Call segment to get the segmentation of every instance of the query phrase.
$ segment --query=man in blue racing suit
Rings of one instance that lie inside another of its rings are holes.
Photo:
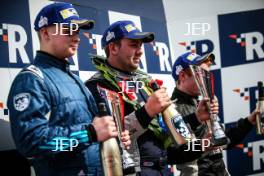
[[[76,53],[79,43],[79,28],[86,29],[91,29],[95,23],[89,20],[80,18],[77,12],[71,4],[65,3],[54,3],[43,8],[37,16],[34,24],[40,40],[40,49],[37,53],[33,64],[23,69],[16,77],[11,87],[8,98],[8,107],[10,111],[10,118],[12,134],[17,148],[23,155],[29,158],[35,170],[37,176],[64,175],[62,176],[85,175],[101,175],[101,169],[98,142],[117,136],[117,130],[114,122],[112,116],[95,117],[97,113],[97,108],[93,97],[81,80],[70,71],[68,59]],[[122,133],[125,146],[130,145],[130,139],[127,131]],[[60,30],[63,34],[57,33],[58,26]],[[56,25],[64,23],[67,27]],[[73,26],[77,27],[77,30],[72,28]]]

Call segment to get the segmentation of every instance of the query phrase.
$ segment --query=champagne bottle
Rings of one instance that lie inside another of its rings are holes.
[[[100,148],[101,158],[103,169],[104,175],[107,176],[122,176],[123,174],[122,165],[122,161],[120,151],[120,149],[116,138],[111,138],[101,143]],[[99,103],[99,116],[104,116],[108,115],[105,103]]]
[[[122,116],[121,107],[119,97],[117,94],[113,94],[112,97],[111,106],[112,104],[112,111],[113,115],[117,128],[119,141],[121,141],[121,136],[122,130],[123,132]],[[136,172],[135,167],[135,163],[133,159],[131,154],[126,150],[124,144],[121,142],[120,143],[120,148],[123,166],[123,174],[126,175],[135,175]]]
[[[257,134],[259,135],[263,135],[264,133],[264,93],[263,82],[259,81],[258,84],[258,100],[257,104],[259,111],[260,109],[260,114],[257,115],[256,120],[256,124]]]

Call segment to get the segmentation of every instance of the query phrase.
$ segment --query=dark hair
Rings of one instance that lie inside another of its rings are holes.
[[[106,44],[104,51],[105,49],[106,57],[108,58],[110,54],[109,48],[109,44],[113,43],[119,46],[121,46],[121,41],[120,40],[116,40],[111,42],[107,45]]]
[[[186,68],[182,70],[185,74],[189,76],[189,77],[192,76],[192,72],[191,72],[190,68]],[[179,85],[180,83],[180,79],[179,79],[175,82],[178,82],[175,84]]]

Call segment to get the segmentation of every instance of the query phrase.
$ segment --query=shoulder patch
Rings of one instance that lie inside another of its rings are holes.
[[[13,103],[14,107],[17,111],[24,111],[29,106],[30,102],[31,95],[28,93],[19,93],[21,94],[17,94],[13,99]]]
[[[31,72],[37,76],[43,79],[44,79],[43,73],[42,72],[38,67],[34,65],[31,65],[27,67],[24,69],[24,73],[26,71],[30,71]]]

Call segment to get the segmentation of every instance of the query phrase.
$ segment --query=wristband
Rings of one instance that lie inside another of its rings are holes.
[[[95,129],[93,125],[91,124],[90,124],[86,126],[86,129],[88,133],[89,138],[91,142],[97,142],[97,134]]]

